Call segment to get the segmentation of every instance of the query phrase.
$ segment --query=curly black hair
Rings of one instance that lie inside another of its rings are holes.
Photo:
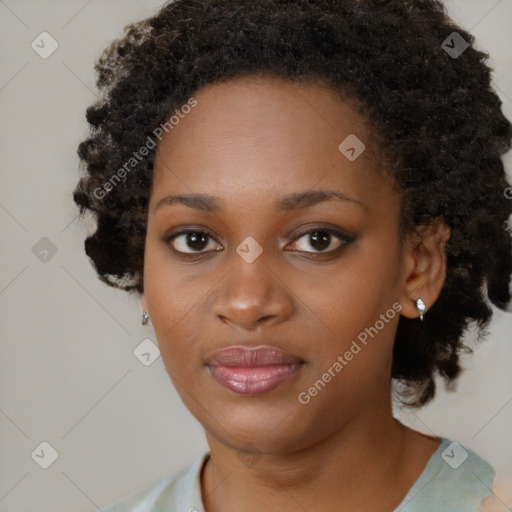
[[[383,156],[402,193],[401,233],[408,233],[441,217],[449,227],[452,235],[446,246],[447,274],[440,296],[422,321],[400,317],[394,347],[392,377],[412,396],[405,405],[422,406],[434,396],[437,373],[450,385],[460,373],[459,354],[471,350],[463,338],[468,328],[476,325],[480,338],[487,334],[486,328],[492,316],[492,304],[506,311],[511,299],[509,284],[512,271],[512,244],[507,225],[512,207],[505,191],[510,190],[501,156],[511,147],[512,125],[503,115],[500,100],[491,85],[491,69],[485,62],[489,55],[474,48],[474,36],[452,22],[440,0],[178,0],[165,3],[154,16],[126,26],[124,36],[111,42],[95,65],[100,99],[87,109],[86,117],[91,127],[88,138],[79,144],[78,155],[86,170],[73,193],[82,216],[89,209],[97,222],[96,231],[85,240],[85,249],[100,279],[110,285],[131,292],[143,293],[143,265],[148,203],[151,190],[155,147],[136,159],[137,151],[154,140],[157,127],[164,125],[200,87],[244,75],[269,75],[300,83],[315,80],[330,84],[331,89],[354,99],[378,132]],[[135,169],[126,177],[128,160]]]

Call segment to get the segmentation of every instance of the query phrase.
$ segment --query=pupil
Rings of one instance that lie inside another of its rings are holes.
[[[329,240],[330,236],[328,233],[320,231],[316,231],[311,235],[311,239],[315,241],[312,244],[312,246],[317,249],[321,250],[327,248],[329,245]],[[323,237],[322,235],[318,234],[323,234]]]
[[[200,250],[204,248],[207,244],[207,240],[208,236],[202,233],[196,232],[191,232],[193,233],[188,233],[187,238],[187,243],[189,247],[196,250]]]

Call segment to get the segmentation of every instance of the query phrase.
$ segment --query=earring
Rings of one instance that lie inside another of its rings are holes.
[[[423,316],[427,309],[425,304],[421,298],[418,298],[415,303],[416,310],[418,311],[419,315],[420,321],[423,321]]]
[[[149,318],[149,314],[145,311],[143,311],[142,318],[142,325],[146,326],[148,324]]]

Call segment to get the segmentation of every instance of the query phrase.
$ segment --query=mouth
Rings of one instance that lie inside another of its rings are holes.
[[[306,362],[298,357],[269,346],[248,347],[244,346],[236,346],[217,351],[205,364],[214,380],[227,389],[240,395],[255,396],[267,393],[293,378],[301,369]]]

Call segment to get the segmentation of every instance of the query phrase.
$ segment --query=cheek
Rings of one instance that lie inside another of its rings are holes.
[[[376,244],[368,243],[351,254],[350,258],[346,258],[341,265],[317,282],[317,286],[313,287],[313,281],[303,283],[302,288],[305,299],[312,309],[323,322],[325,333],[332,337],[351,340],[378,320],[381,314],[385,314],[392,306],[398,296],[398,254],[391,248],[384,254],[375,248]]]
[[[387,392],[394,337],[399,317],[400,306],[394,299],[393,283],[389,279],[391,272],[386,273],[377,267],[369,272],[364,261],[364,260],[329,281],[329,294],[313,294],[308,297],[316,302],[319,311],[323,312],[322,321],[330,327],[322,330],[326,335],[316,339],[310,351],[311,357],[307,376],[301,384],[302,399],[308,402],[299,414],[313,419],[321,409],[326,430],[331,425],[342,423],[375,398],[384,396]]]
[[[328,382],[319,401],[341,401],[350,409],[352,402],[373,394],[375,386],[386,381],[386,374],[391,361],[393,344],[401,306],[397,301],[399,260],[397,252],[391,247],[384,253],[378,250],[379,244],[368,244],[356,251],[323,283],[318,292],[311,292],[311,286],[304,286],[304,293],[308,293],[306,302],[322,321],[319,325],[322,333],[311,348],[310,376],[308,380],[308,387],[320,379]]]
[[[192,373],[202,368],[202,355],[197,340],[204,338],[201,334],[201,330],[205,323],[198,317],[195,307],[201,294],[186,293],[174,291],[168,295],[164,290],[152,296],[157,306],[152,306],[152,322],[164,364],[169,372],[177,375],[183,372],[187,372],[188,378],[193,378]]]
[[[187,363],[192,356],[194,351],[191,343],[200,328],[200,323],[194,325],[195,308],[204,293],[205,288],[200,289],[196,286],[191,286],[183,280],[183,272],[173,263],[165,252],[165,247],[146,246],[144,265],[144,290],[152,324],[158,343],[164,363],[168,369],[180,364]]]
[[[171,335],[174,330],[185,319],[187,312],[193,310],[194,306],[201,298],[201,292],[196,283],[187,282],[185,276],[189,273],[183,264],[170,257],[170,249],[164,243],[157,239],[157,235],[148,231],[148,236],[156,241],[146,244],[144,262],[144,287],[148,308],[151,312],[152,324],[162,332]]]

